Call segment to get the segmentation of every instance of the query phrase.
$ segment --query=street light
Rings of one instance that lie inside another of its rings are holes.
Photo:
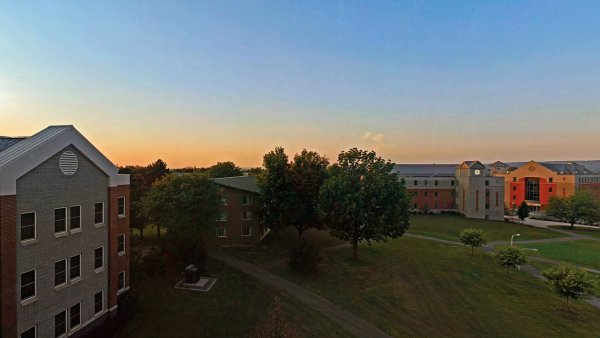
[[[510,246],[513,246],[513,239],[515,236],[519,236],[520,238],[520,234],[513,234],[511,237],[510,242]]]

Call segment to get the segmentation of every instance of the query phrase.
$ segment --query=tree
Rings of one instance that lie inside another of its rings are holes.
[[[359,150],[355,148],[340,153],[337,164],[330,168],[330,175],[321,187],[319,201],[319,210],[325,225],[329,227],[331,235],[351,243],[353,248],[353,258],[358,259],[358,244],[364,240],[369,244],[373,241],[385,241],[389,238],[397,238],[403,235],[409,226],[408,198],[406,192],[404,181],[399,180],[398,175],[392,172],[393,164],[378,157],[375,152]]]
[[[242,176],[243,174],[242,169],[238,167],[232,162],[228,161],[229,162],[220,162],[208,168],[208,172],[211,177],[216,178],[229,177]]]
[[[206,256],[206,249],[205,244],[208,234],[214,234],[215,225],[221,202],[216,186],[210,177],[201,173],[192,173],[183,175],[169,174],[153,184],[151,189],[142,200],[142,212],[153,222],[159,226],[163,226],[167,228],[172,251],[178,258],[188,260],[201,260],[198,264],[203,266],[203,260]]]
[[[495,254],[496,258],[502,267],[507,267],[507,274],[511,268],[515,268],[526,263],[526,258],[522,251],[518,248],[511,246],[506,247],[501,247],[496,250]]]
[[[291,190],[289,194],[288,204],[288,208],[296,212],[291,213],[288,222],[296,228],[300,237],[307,228],[320,228],[321,226],[317,209],[320,188],[327,176],[327,169],[329,162],[327,158],[320,156],[317,152],[304,150],[300,154],[296,154],[293,160],[289,166],[288,176],[289,186]]]
[[[569,298],[576,300],[582,298],[587,298],[593,291],[595,287],[594,283],[588,273],[576,268],[563,263],[562,263],[543,272],[542,274],[547,280],[547,281],[557,294],[566,298],[567,304],[567,309],[569,306]]]
[[[596,222],[600,220],[600,203],[595,197],[588,192],[584,191],[577,191],[575,194],[565,197],[554,196],[550,198],[547,210],[547,214],[570,224],[572,229],[574,228],[574,224],[581,221],[592,223]]]
[[[460,234],[460,239],[463,244],[471,247],[471,256],[473,253],[474,247],[480,247],[486,244],[487,240],[485,237],[484,231],[482,229],[472,228],[465,228]]]
[[[517,211],[517,214],[522,223],[523,223],[524,220],[529,216],[530,212],[529,208],[525,201],[523,201],[519,207]]]
[[[273,304],[263,320],[250,336],[253,338],[293,338],[298,336],[289,321],[285,312],[284,306],[279,298],[280,297],[275,297]]]
[[[291,198],[290,189],[290,184],[288,176],[289,165],[287,155],[282,147],[278,147],[263,156],[263,165],[265,169],[258,177],[258,187],[260,191],[260,195],[264,205],[262,212],[266,226],[276,234],[281,229],[288,225],[288,221],[290,218],[289,213],[295,212],[288,207]]]
[[[298,242],[290,249],[289,253],[289,257],[288,264],[290,268],[299,272],[306,273],[314,273],[318,272],[318,266],[322,259],[322,257],[319,252],[319,249],[314,245],[307,242],[307,241],[303,239]]]

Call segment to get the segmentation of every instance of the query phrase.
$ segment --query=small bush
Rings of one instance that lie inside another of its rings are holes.
[[[308,273],[316,273],[318,270],[318,264],[321,262],[322,258],[317,247],[309,243],[303,239],[292,247],[289,252],[289,257],[288,264],[290,268],[299,272]]]

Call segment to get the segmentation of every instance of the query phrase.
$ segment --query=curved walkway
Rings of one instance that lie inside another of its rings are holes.
[[[349,333],[357,337],[392,337],[359,317],[341,307],[334,304],[328,300],[286,279],[280,277],[258,266],[246,262],[226,254],[221,251],[210,252],[210,256],[227,264],[272,286],[285,292],[295,298],[299,301],[320,312],[340,325]]]

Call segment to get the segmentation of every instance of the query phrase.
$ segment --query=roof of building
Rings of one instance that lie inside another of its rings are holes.
[[[558,173],[567,174],[594,174],[591,170],[588,169],[583,165],[572,162],[565,163],[557,162],[539,162],[539,164],[549,169]]]
[[[489,165],[491,167],[498,167],[500,166],[507,167],[507,164],[504,163],[500,161],[497,161]]]
[[[401,176],[454,176],[457,164],[395,164],[392,173],[396,173]]]
[[[213,179],[216,184],[227,187],[239,190],[251,192],[258,194],[260,192],[258,188],[257,181],[257,176],[250,175],[248,176],[239,176],[233,177],[215,178]]]
[[[64,125],[60,126],[50,126],[29,137],[19,137],[15,138],[5,137],[0,137],[0,195],[16,194],[16,180],[20,177],[68,146],[72,145],[90,160],[110,178],[110,186],[129,184],[129,175],[120,175],[116,166],[105,157],[102,153],[71,125]]]

